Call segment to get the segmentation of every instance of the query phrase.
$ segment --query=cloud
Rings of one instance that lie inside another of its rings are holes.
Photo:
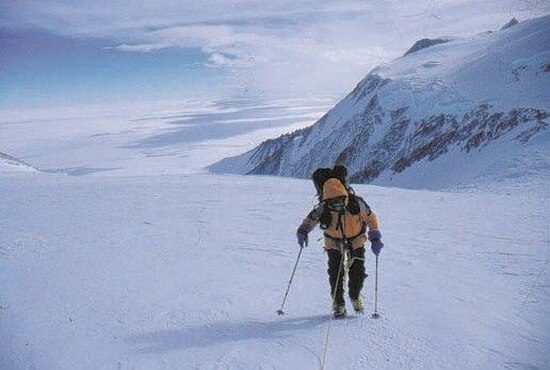
[[[249,67],[254,65],[254,59],[252,58],[248,59],[232,58],[220,53],[214,53],[209,56],[207,66],[215,68],[222,67]]]
[[[104,49],[124,51],[131,52],[139,52],[148,53],[156,51],[165,48],[161,45],[157,44],[137,44],[131,45],[125,44],[121,44],[114,47],[105,47]]]
[[[135,44],[127,44],[123,43],[113,48],[128,51],[141,51],[148,52],[168,48],[201,48],[205,50],[212,50],[234,44],[245,37],[244,35],[239,35],[233,31],[232,27],[220,25],[195,25],[191,26],[180,26],[168,27],[156,30],[143,30],[140,35],[136,37],[141,41]]]
[[[401,55],[419,38],[446,35],[467,35],[491,29],[497,29],[513,16],[523,19],[550,12],[546,3],[517,0],[449,0],[445,1],[427,0],[412,1],[364,0],[333,1],[303,0],[256,1],[248,0],[186,1],[163,0],[132,2],[128,1],[100,2],[89,0],[77,0],[69,2],[58,0],[22,0],[1,5],[0,11],[4,16],[0,21],[6,27],[37,27],[70,37],[88,37],[106,40],[106,47],[116,51],[139,53],[154,53],[163,49],[174,49],[183,51],[197,50],[204,55],[204,67],[218,69],[223,76],[225,86],[236,93],[299,95],[320,92],[344,92],[350,88],[372,68],[381,63]]]

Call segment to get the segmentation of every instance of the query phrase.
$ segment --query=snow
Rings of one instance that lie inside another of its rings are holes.
[[[435,112],[443,111],[438,101],[442,95],[454,95],[453,102],[489,102],[499,109],[507,109],[524,106],[548,109],[548,96],[550,96],[550,76],[541,72],[541,66],[550,59],[550,15],[540,18],[526,21],[497,32],[486,33],[466,38],[455,37],[448,42],[432,46],[397,59],[378,68],[377,72],[384,78],[391,78],[411,85],[419,92],[433,94],[435,99],[429,99]],[[412,104],[412,107],[426,108],[426,104]],[[420,111],[419,115],[426,116],[426,111]]]
[[[327,327],[332,325],[325,369],[427,369],[548,368],[550,361],[550,281],[548,273],[550,242],[548,181],[519,162],[514,165],[519,176],[511,175],[506,182],[488,180],[478,185],[449,192],[423,191],[362,185],[355,187],[379,215],[385,245],[380,258],[380,321],[366,315],[331,321],[325,256],[316,230],[302,256],[285,306],[286,316],[276,316],[298,251],[293,232],[314,203],[314,187],[310,181],[262,176],[219,175],[205,172],[202,168],[225,156],[252,148],[268,135],[309,125],[330,103],[327,101],[262,102],[270,109],[253,111],[257,119],[303,112],[313,119],[293,118],[279,125],[263,126],[249,116],[252,103],[190,103],[137,110],[100,110],[94,114],[30,112],[2,116],[0,148],[45,171],[0,176],[0,369],[319,369]],[[224,138],[207,124],[201,136],[190,141],[177,121],[185,116],[185,124],[200,129],[205,113],[209,120],[223,119],[228,127]],[[366,263],[370,275],[364,290],[368,314],[373,310],[374,258],[369,250]],[[176,130],[178,140],[146,147],[139,145]],[[246,118],[252,126],[241,125]]]
[[[377,185],[440,190],[478,184],[481,177],[490,177],[489,182],[504,180],[517,170],[516,164],[520,163],[520,176],[525,173],[524,168],[538,168],[541,176],[550,177],[548,119],[550,96],[550,74],[546,72],[550,54],[550,15],[528,20],[496,32],[488,32],[469,37],[444,37],[448,41],[420,49],[376,68],[365,77],[350,94],[340,101],[324,116],[304,132],[271,140],[244,154],[223,160],[210,167],[212,171],[227,173],[253,173],[308,178],[315,168],[330,166],[337,162],[346,164],[353,179]],[[472,154],[466,142],[476,142],[483,140]],[[526,140],[517,140],[525,134],[537,131]]]
[[[2,267],[2,358],[6,368],[28,367],[64,369],[157,368],[318,368],[330,308],[325,271],[325,257],[318,242],[305,251],[286,305],[287,316],[277,317],[274,312],[281,300],[297,252],[293,232],[299,220],[308,210],[313,187],[307,181],[199,174],[186,176],[144,177],[73,177],[45,176],[37,183],[11,178],[1,182],[1,193],[11,195],[3,202],[2,223]],[[357,190],[366,196],[381,217],[386,247],[381,256],[381,321],[374,321],[365,316],[334,322],[326,368],[493,368],[516,364],[544,368],[549,360],[545,347],[548,343],[549,286],[546,265],[548,261],[548,197],[518,189],[514,194],[474,192],[452,194],[360,186]],[[365,289],[369,312],[372,308],[372,276]],[[367,264],[372,275],[373,259],[369,253]]]
[[[518,147],[517,141],[511,139],[512,135],[493,144],[489,150],[475,150],[466,154],[456,149],[443,157],[430,161],[425,159],[416,165],[414,171],[408,171],[399,176],[394,176],[384,173],[375,182],[379,184],[416,189],[434,188],[457,191],[465,187],[473,186],[477,187],[490,186],[497,182],[528,183],[536,182],[540,184],[549,183],[550,179],[550,132],[546,132],[535,138],[529,145]],[[468,178],[468,182],[463,181]]]
[[[22,161],[12,156],[5,153],[0,152],[0,173],[7,174],[11,174],[25,172],[36,171],[33,167]]]
[[[207,165],[228,156],[241,153],[266,136],[276,136],[291,128],[299,128],[309,125],[321,116],[334,102],[333,98],[307,98],[269,101],[183,101],[120,107],[116,106],[94,106],[46,110],[2,111],[0,150],[22,159],[43,171],[65,173],[70,175],[97,174],[105,176],[152,175],[195,173]]]

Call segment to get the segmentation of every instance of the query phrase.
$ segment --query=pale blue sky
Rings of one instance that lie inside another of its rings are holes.
[[[347,91],[374,66],[400,56],[417,38],[447,35],[465,36],[491,29],[497,29],[513,16],[523,19],[544,15],[550,11],[550,1],[495,0],[400,1],[364,0],[335,1],[307,0],[252,1],[248,0],[186,1],[159,0],[155,1],[114,1],[8,0],[0,3],[0,108],[35,106],[59,106],[145,100],[175,99],[192,97],[211,98],[234,96],[269,97],[274,96],[309,96],[322,93],[341,95]]]
[[[0,57],[1,64],[0,77],[2,84],[0,91],[0,105],[72,105],[86,102],[93,103],[101,103],[113,100],[134,100],[163,99],[183,95],[190,90],[200,93],[206,91],[205,85],[213,87],[219,84],[221,72],[204,66],[207,61],[205,55],[195,48],[185,50],[171,49],[161,50],[151,53],[123,52],[111,49],[106,49],[104,45],[113,45],[111,40],[81,38],[75,39],[54,35],[46,31],[21,29],[1,32],[3,51]]]

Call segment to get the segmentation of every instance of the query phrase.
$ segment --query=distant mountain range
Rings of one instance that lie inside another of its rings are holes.
[[[519,23],[513,19],[499,31],[480,34],[469,38],[446,37],[420,40],[400,58],[374,69],[342,100],[312,126],[264,142],[252,150],[239,156],[225,159],[210,167],[216,172],[275,175],[308,178],[317,167],[346,164],[353,182],[420,188],[438,188],[487,179],[496,180],[541,172],[550,173],[550,136],[549,132],[550,88],[550,15]]]

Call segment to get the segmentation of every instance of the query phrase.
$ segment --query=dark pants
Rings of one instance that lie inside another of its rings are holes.
[[[365,252],[364,246],[355,250],[345,250],[349,253],[348,257],[349,261],[353,261],[349,267],[348,276],[348,283],[349,295],[352,300],[358,297],[362,289],[364,280],[367,276],[365,272],[364,260]],[[340,266],[342,259],[342,255],[339,250],[331,249],[327,251],[328,257],[328,269],[329,281],[331,289],[331,297],[335,297],[335,302],[339,304],[344,304],[344,290],[343,285],[345,266]],[[340,277],[338,277],[338,273],[340,270]],[[336,285],[338,281],[338,287]],[[334,293],[336,289],[336,295]]]

